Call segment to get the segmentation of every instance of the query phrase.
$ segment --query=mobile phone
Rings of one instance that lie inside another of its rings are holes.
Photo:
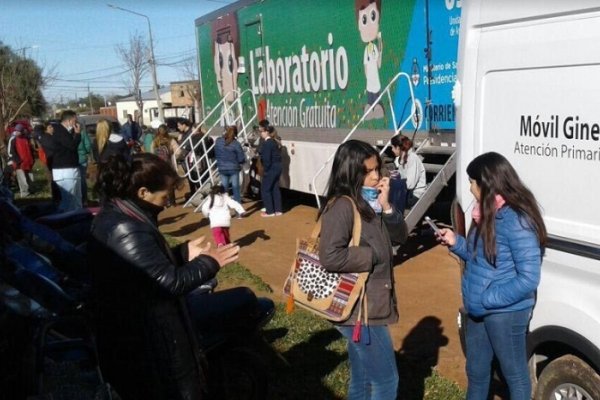
[[[441,231],[433,221],[427,216],[425,216],[425,220],[434,231],[436,235],[441,235]]]

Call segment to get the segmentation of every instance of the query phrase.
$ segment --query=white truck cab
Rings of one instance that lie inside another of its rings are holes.
[[[458,61],[458,82],[456,90],[457,126],[457,199],[464,228],[468,229],[473,202],[465,167],[477,155],[490,151],[500,152],[508,159],[539,201],[550,238],[542,264],[542,273],[528,338],[534,399],[600,399],[600,26],[600,0],[549,1],[545,0],[474,0],[463,2]]]

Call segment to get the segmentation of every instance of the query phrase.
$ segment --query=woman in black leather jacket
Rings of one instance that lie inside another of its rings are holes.
[[[171,249],[157,227],[157,216],[166,204],[170,189],[179,182],[178,176],[168,163],[153,154],[136,154],[130,163],[119,157],[114,157],[100,169],[97,188],[106,203],[94,221],[88,250],[92,268],[95,297],[98,349],[101,368],[106,378],[124,399],[196,400],[204,398],[206,385],[201,352],[196,342],[183,296],[214,276],[221,267],[237,258],[239,247],[232,245],[211,249],[209,245],[203,245],[203,238],[188,242]]]

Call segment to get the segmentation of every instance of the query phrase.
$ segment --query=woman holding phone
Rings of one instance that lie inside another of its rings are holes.
[[[396,398],[399,381],[394,350],[388,326],[398,321],[397,301],[394,288],[392,239],[398,245],[407,239],[407,228],[402,215],[388,202],[389,178],[382,176],[382,163],[379,154],[370,144],[356,140],[350,140],[340,145],[335,155],[328,184],[327,200],[320,212],[322,226],[320,239],[319,254],[323,267],[331,272],[370,272],[365,288],[368,316],[367,325],[356,325],[359,309],[358,302],[348,320],[335,326],[348,341],[348,355],[350,362],[350,382],[348,392],[348,400],[363,399],[383,400]],[[360,246],[350,246],[354,221],[353,202],[361,218],[361,231]]]
[[[547,238],[546,230],[539,207],[533,194],[522,182],[514,169],[504,156],[490,151],[477,157],[467,167],[470,183],[470,189],[476,201],[472,212],[473,222],[466,238],[456,234],[448,229],[442,229],[438,236],[440,241],[466,262],[462,280],[462,293],[464,306],[468,314],[466,329],[466,366],[468,381],[467,400],[487,399],[491,377],[492,359],[496,357],[509,388],[511,400],[530,400],[531,388],[526,348],[526,336],[540,278],[541,263]]]

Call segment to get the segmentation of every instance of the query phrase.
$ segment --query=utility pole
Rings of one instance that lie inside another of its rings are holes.
[[[93,103],[92,105],[92,100],[91,96],[89,82],[87,86],[88,92],[88,97],[90,108],[90,114],[94,115]]]
[[[152,69],[152,75],[154,92],[158,109],[160,122],[164,122],[164,114],[162,102],[159,93],[157,77],[156,68],[156,62],[154,54],[153,40],[151,28],[150,20],[148,16],[134,11],[110,4],[107,4],[108,7],[116,9],[133,14],[146,18],[148,26],[149,34],[150,51],[151,53],[149,62],[150,62]]]

